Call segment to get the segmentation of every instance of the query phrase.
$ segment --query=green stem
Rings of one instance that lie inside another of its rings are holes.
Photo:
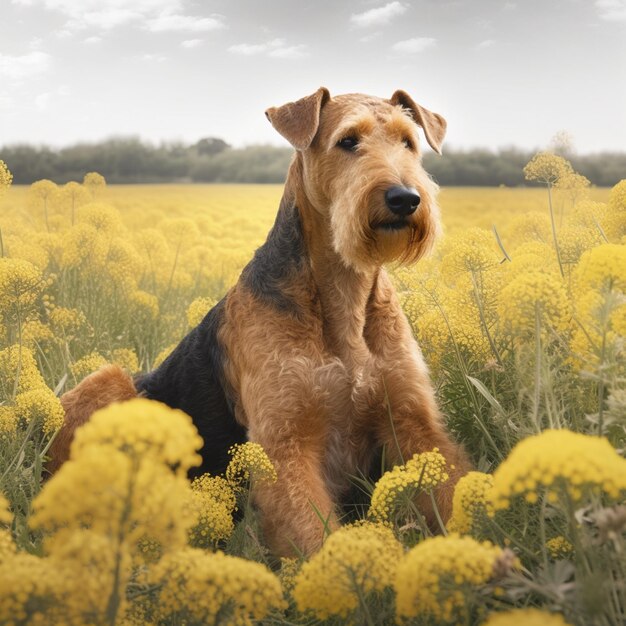
[[[560,249],[558,244],[554,214],[552,199],[551,189],[552,185],[549,181],[547,184],[548,189],[549,207],[551,222],[552,233],[558,262],[561,275],[564,279],[564,272],[561,259],[560,253]]]

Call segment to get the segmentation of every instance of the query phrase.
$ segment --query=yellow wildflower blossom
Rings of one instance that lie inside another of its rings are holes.
[[[37,626],[63,623],[58,610],[55,605],[60,595],[60,588],[63,583],[51,562],[26,553],[15,553],[0,561],[0,623],[9,625],[26,624]]]
[[[396,518],[406,515],[412,508],[413,498],[421,491],[428,491],[448,480],[449,476],[446,470],[446,460],[436,447],[433,451],[416,454],[406,464],[396,466],[381,477],[376,484],[371,499],[371,503],[368,515],[372,518],[387,524],[392,524]]]
[[[139,371],[139,361],[136,352],[129,348],[120,348],[113,350],[112,355],[111,362],[119,365],[130,373],[133,374]]]
[[[100,174],[96,172],[90,172],[84,175],[83,181],[83,185],[91,194],[92,198],[97,197],[105,189],[106,185],[106,181],[104,177]]]
[[[18,394],[15,399],[15,406],[14,410],[17,417],[27,423],[37,420],[41,420],[44,434],[51,434],[57,430],[63,425],[65,413],[59,399],[55,395],[53,391],[46,387],[42,387]]]
[[[187,310],[187,318],[190,329],[197,326],[202,320],[208,312],[211,309],[215,306],[216,302],[213,298],[207,297],[198,297],[189,306]]]
[[[92,446],[108,446],[143,460],[148,458],[175,468],[178,475],[184,475],[189,468],[200,463],[201,457],[195,452],[202,447],[202,441],[189,416],[180,410],[170,408],[159,402],[142,398],[137,398],[126,402],[114,404],[95,412],[87,424],[77,431],[71,450],[71,458],[79,459],[83,451]]]
[[[141,553],[141,542],[148,537],[168,549],[176,549],[186,545],[187,534],[194,520],[186,505],[190,497],[188,482],[184,476],[176,475],[165,465],[158,462],[149,453],[142,457],[126,454],[109,445],[90,445],[64,464],[60,469],[45,485],[33,502],[33,513],[30,519],[31,528],[49,533],[45,544],[50,552],[55,553],[77,530],[86,529],[104,537],[122,539],[126,550]]]
[[[493,475],[475,471],[471,471],[461,478],[455,486],[452,515],[448,524],[448,529],[462,534],[471,533],[474,528],[491,510],[490,490],[493,484]]]
[[[9,504],[7,500],[1,492],[0,495],[0,523],[9,524],[11,521],[12,517],[9,511]]]
[[[391,530],[379,524],[366,523],[342,528],[330,535],[326,540],[320,551],[303,564],[296,578],[292,595],[299,611],[312,613],[319,619],[326,619],[332,616],[347,618],[359,606],[359,599],[373,593],[380,593],[393,584],[397,565],[402,556],[402,546],[395,538]]]
[[[556,275],[548,274],[538,271],[529,271],[516,277],[500,291],[498,309],[502,326],[514,333],[517,337],[526,338],[534,336],[536,325],[536,316],[538,313],[543,335],[547,335],[547,327],[551,327],[558,331],[564,331],[567,327],[571,317],[571,310],[565,287],[562,280]]]
[[[12,439],[17,430],[17,417],[13,406],[0,405],[0,442]]]
[[[603,493],[613,499],[618,499],[626,490],[626,460],[621,457],[606,439],[572,432],[567,430],[547,430],[537,435],[526,438],[516,445],[507,458],[494,473],[492,496],[495,510],[506,509],[513,498],[520,496],[535,499],[539,490],[546,490],[551,498],[556,498],[561,494],[566,494],[575,503],[580,502],[588,491]]]
[[[79,382],[88,375],[96,371],[102,366],[107,364],[107,360],[103,356],[96,352],[93,352],[70,364],[70,370],[76,381]]]
[[[534,608],[527,608],[525,609],[515,609],[500,613],[493,613],[489,617],[481,626],[570,626],[569,622],[566,622],[562,615]]]
[[[3,398],[7,398],[12,397],[17,378],[17,393],[21,393],[29,390],[46,386],[43,378],[38,368],[33,352],[25,346],[16,345],[12,345],[0,351],[0,391]]]
[[[567,160],[560,156],[546,152],[541,152],[536,154],[524,168],[524,175],[527,180],[535,180],[548,185],[553,185],[559,182],[562,178],[566,178],[571,176],[573,172],[571,165]]]
[[[0,564],[5,560],[11,556],[17,553],[17,548],[13,539],[12,533],[9,529],[1,528],[0,526]]]
[[[34,306],[44,286],[41,270],[26,260],[9,258],[0,258],[0,310],[3,314],[19,312],[23,318],[30,308]]]
[[[282,609],[285,605],[278,578],[262,564],[219,553],[210,553],[191,548],[164,555],[148,574],[148,582],[159,586],[158,598],[154,607],[155,616],[160,623],[222,624],[226,626],[251,626],[254,620],[261,620],[274,611]]]
[[[192,493],[191,506],[196,518],[196,523],[190,531],[190,545],[199,548],[211,548],[219,541],[229,538],[235,528],[232,515],[236,508],[236,497],[231,485],[225,478],[206,474],[195,479],[192,483]]]
[[[489,542],[479,542],[468,536],[451,535],[426,539],[410,550],[399,564],[395,582],[396,596],[396,609],[399,620],[420,616],[429,617],[445,622],[466,623],[470,607],[467,606],[468,591],[482,586],[492,578],[494,564],[503,551]]]
[[[546,542],[546,547],[550,556],[554,559],[561,559],[571,555],[574,550],[573,545],[566,539],[562,536],[557,536],[550,539]]]
[[[250,482],[259,483],[266,482],[271,483],[277,481],[277,475],[273,464],[260,444],[249,442],[242,444],[236,444],[229,449],[229,453],[232,457],[227,468],[225,473],[226,479],[234,485],[242,486]]]
[[[0,195],[11,185],[13,177],[5,162],[2,160],[0,160]]]

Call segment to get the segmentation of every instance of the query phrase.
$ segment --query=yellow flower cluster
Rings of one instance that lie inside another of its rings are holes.
[[[6,164],[3,160],[0,160],[0,194],[2,193],[11,185],[13,177]]]
[[[552,559],[561,559],[567,557],[573,553],[574,549],[572,544],[567,539],[562,536],[557,536],[550,539],[546,542],[546,547]]]
[[[526,609],[517,609],[500,613],[493,613],[489,617],[481,626],[571,626],[565,620],[562,615],[538,609],[530,608]]]
[[[172,409],[161,403],[143,398],[137,398],[126,402],[111,405],[96,412],[85,426],[77,431],[71,450],[71,459],[79,459],[83,451],[91,448],[104,446],[118,450],[132,458],[143,461],[150,459],[175,469],[178,475],[184,475],[189,468],[199,464],[202,458],[195,452],[202,447],[202,441],[188,415],[177,409]]]
[[[213,554],[192,548],[165,555],[150,572],[147,580],[149,584],[159,586],[158,598],[155,604],[155,617],[159,624],[222,624],[226,626],[239,626],[252,625],[253,621],[265,618],[272,612],[283,608],[285,604],[278,578],[263,565],[218,552]]]
[[[498,305],[499,316],[503,327],[511,332],[516,336],[525,338],[534,336],[537,317],[541,327],[542,334],[546,334],[550,328],[562,333],[566,329],[571,317],[570,306],[566,290],[560,278],[554,274],[547,274],[540,271],[528,271],[519,275],[501,290]]]
[[[45,387],[40,387],[16,395],[14,408],[15,414],[19,419],[24,420],[28,423],[37,420],[41,420],[43,426],[43,430],[46,435],[51,435],[63,425],[65,414],[64,410],[59,400],[49,388]]]
[[[250,483],[271,483],[277,481],[277,475],[273,464],[262,446],[256,443],[251,442],[247,442],[243,444],[236,444],[230,448],[229,453],[232,457],[226,470],[226,479],[233,485],[237,485],[244,486]]]
[[[570,163],[562,157],[548,152],[542,152],[535,155],[531,160],[524,168],[524,173],[527,180],[536,180],[543,183],[553,185],[562,179],[571,176],[573,173]]]
[[[516,445],[507,458],[494,472],[492,497],[495,510],[507,508],[514,497],[525,497],[528,502],[536,502],[541,491],[547,491],[549,500],[554,501],[566,494],[574,502],[579,502],[588,491],[602,493],[613,499],[618,499],[626,490],[626,460],[621,457],[606,439],[572,432],[567,430],[547,430],[537,435],[526,438]]]
[[[216,302],[213,298],[205,297],[198,297],[189,306],[187,310],[187,318],[189,327],[193,328],[199,324],[208,312],[211,309],[215,306]]]
[[[490,494],[493,483],[492,475],[475,471],[471,471],[461,478],[455,486],[452,515],[448,523],[448,530],[463,534],[472,534],[474,529],[492,510]]]
[[[222,477],[205,474],[195,479],[191,484],[192,492],[191,506],[195,516],[195,523],[190,532],[190,545],[199,548],[213,548],[218,541],[230,538],[234,528],[233,513],[236,509],[236,496],[230,483]]]
[[[363,523],[342,528],[329,536],[320,551],[303,564],[296,577],[292,595],[299,611],[311,613],[319,619],[326,619],[333,616],[346,619],[357,609],[361,598],[366,597],[370,594],[381,593],[387,588],[393,585],[396,567],[403,554],[402,545],[396,540],[391,530],[379,524]]]
[[[79,382],[88,375],[94,372],[107,363],[106,359],[97,352],[92,352],[73,363],[70,367],[70,370],[76,382]]]
[[[479,542],[469,537],[452,534],[446,537],[442,536],[426,539],[410,550],[399,564],[395,581],[397,615],[400,620],[419,616],[430,617],[441,622],[465,623],[470,609],[467,603],[468,591],[478,589],[492,578],[494,564],[503,551],[488,542]]]
[[[44,286],[41,270],[28,261],[22,259],[6,258],[0,258],[0,315],[8,318],[9,315],[20,316],[22,320],[26,319],[30,309],[34,306]]]
[[[422,491],[427,492],[448,480],[449,476],[446,470],[446,460],[436,447],[433,451],[416,454],[404,464],[396,466],[381,477],[376,484],[371,499],[371,503],[368,515],[372,518],[386,524],[392,524],[396,519],[405,517],[408,512],[408,517],[414,505],[413,501],[416,495]]]

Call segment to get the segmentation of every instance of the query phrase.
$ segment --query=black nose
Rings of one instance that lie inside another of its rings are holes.
[[[385,191],[385,201],[388,208],[395,214],[399,216],[408,216],[415,212],[420,202],[420,197],[418,193],[415,189],[401,186],[394,186]]]

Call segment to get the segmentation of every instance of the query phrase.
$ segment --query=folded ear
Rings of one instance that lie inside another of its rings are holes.
[[[423,128],[427,140],[430,146],[439,154],[441,154],[441,146],[446,133],[447,123],[445,119],[440,115],[432,112],[416,103],[404,90],[397,90],[392,96],[390,100],[391,104],[395,105],[399,105],[411,111],[414,121]]]
[[[290,102],[282,106],[269,108],[265,113],[271,124],[284,138],[288,140],[295,149],[300,151],[305,150],[310,146],[318,130],[320,113],[322,107],[330,98],[329,90],[321,86],[314,94],[302,98],[294,102]]]

